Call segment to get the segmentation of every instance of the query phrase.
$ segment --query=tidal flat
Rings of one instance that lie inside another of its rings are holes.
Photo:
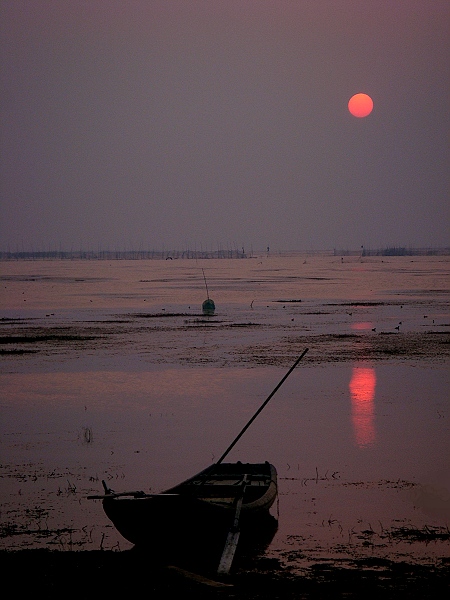
[[[3,261],[0,321],[1,385],[1,486],[0,547],[3,557],[34,551],[81,552],[127,555],[134,550],[107,521],[99,501],[86,500],[89,494],[101,492],[102,478],[116,491],[135,489],[159,492],[213,463],[251,417],[306,347],[309,352],[231,452],[229,460],[269,461],[277,467],[279,482],[278,529],[270,545],[258,557],[236,561],[234,577],[287,576],[318,581],[342,576],[336,570],[363,572],[407,581],[405,565],[429,574],[448,569],[450,505],[450,310],[450,257],[347,257],[303,256],[264,256],[241,260]],[[206,296],[203,271],[217,308],[213,316],[202,315],[201,305]]]

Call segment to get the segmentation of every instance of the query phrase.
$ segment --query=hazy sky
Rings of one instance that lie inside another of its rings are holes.
[[[228,247],[307,251],[366,247],[450,245],[450,164],[449,160],[450,0],[0,0],[1,66],[0,249],[171,249]],[[374,111],[362,120],[351,116],[346,107],[350,96],[363,91],[374,99]]]

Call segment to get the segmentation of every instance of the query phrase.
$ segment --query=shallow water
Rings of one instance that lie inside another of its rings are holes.
[[[235,260],[2,262],[1,469],[1,548],[43,547],[97,549],[130,547],[104,517],[100,503],[86,500],[87,494],[100,492],[102,478],[115,490],[159,491],[199,471],[220,456],[307,346],[307,355],[227,457],[232,461],[271,461],[279,474],[279,529],[267,553],[296,569],[317,561],[373,555],[428,562],[449,555],[448,542],[418,534],[447,532],[450,519],[449,279],[450,257],[351,258],[290,256]],[[200,308],[205,295],[202,267],[217,309],[215,317],[203,317]]]

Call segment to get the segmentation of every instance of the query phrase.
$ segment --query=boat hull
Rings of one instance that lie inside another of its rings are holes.
[[[203,314],[208,315],[214,315],[215,309],[215,304],[213,300],[209,298],[203,302],[202,307]]]
[[[275,468],[268,463],[260,464],[226,463],[210,467],[182,483],[159,494],[138,497],[106,495],[103,501],[104,511],[124,538],[141,548],[150,548],[162,557],[168,555],[205,554],[213,560],[223,548],[228,533],[233,527],[237,499],[243,494],[239,522],[239,527],[243,547],[253,544],[258,547],[264,545],[264,541],[272,537],[276,529],[276,520],[269,512],[277,496],[277,476]],[[242,484],[245,474],[248,480],[246,484]]]

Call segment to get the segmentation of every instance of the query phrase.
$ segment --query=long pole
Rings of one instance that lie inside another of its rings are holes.
[[[220,464],[245,432],[260,413],[268,403],[273,396],[291,373],[302,359],[309,349],[307,347],[300,356],[295,362],[289,370],[284,376],[265,401],[241,431],[217,462],[216,464]]]
[[[205,285],[207,293],[207,297],[209,300],[209,295],[208,288],[205,275],[203,268],[202,269],[202,270],[204,278]]]

